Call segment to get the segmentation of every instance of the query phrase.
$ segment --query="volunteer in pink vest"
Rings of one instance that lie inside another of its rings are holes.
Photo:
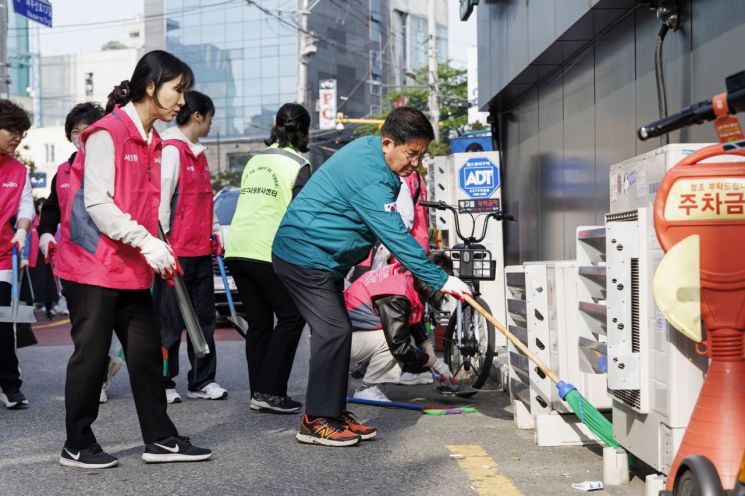
[[[13,102],[3,99],[0,102],[0,306],[9,306],[11,297],[12,265],[12,249],[14,245],[22,253],[34,216],[34,208],[27,168],[13,156],[30,125],[30,120],[25,111]],[[0,326],[0,400],[8,410],[23,408],[29,403],[21,389],[19,362],[16,353],[16,336],[13,324],[2,322]]]
[[[187,352],[191,368],[187,376],[188,386],[187,397],[215,400],[226,399],[229,393],[215,381],[217,360],[214,341],[215,319],[215,304],[212,253],[221,254],[221,231],[213,210],[213,199],[209,168],[205,154],[205,147],[199,143],[199,138],[208,136],[215,110],[212,100],[208,96],[196,91],[189,91],[176,119],[178,126],[171,127],[162,133],[163,149],[161,172],[161,196],[159,214],[161,224],[168,237],[169,242],[183,269],[183,278],[190,296],[205,338],[212,352],[202,358],[194,356],[191,340],[187,344]],[[182,402],[173,379],[179,374],[179,350],[182,332],[185,327],[179,308],[175,290],[162,279],[155,279],[154,300],[159,322],[162,344],[168,353],[168,374],[165,378],[166,395],[168,403]],[[216,242],[210,243],[213,235]]]
[[[410,385],[432,383],[431,375],[428,381],[421,380],[421,370],[435,369],[444,379],[451,376],[449,368],[440,358],[436,357],[432,343],[428,340],[425,329],[421,323],[426,302],[439,308],[446,295],[433,290],[417,279],[399,263],[399,261],[362,275],[344,291],[344,300],[353,328],[350,363],[367,365],[362,384],[354,393],[354,397],[382,401],[390,401],[380,387],[386,383],[398,383]],[[452,265],[448,257],[439,251],[429,255],[430,260],[448,272],[452,273]]]
[[[90,102],[84,102],[74,106],[66,116],[64,128],[67,139],[77,148],[66,161],[59,165],[56,173],[52,180],[50,195],[42,207],[38,231],[40,236],[39,247],[44,257],[45,263],[51,264],[57,248],[57,241],[55,237],[61,220],[61,216],[67,205],[69,198],[71,168],[80,147],[80,138],[84,130],[104,116],[104,110],[98,103]],[[99,397],[99,403],[106,403],[113,376],[121,369],[123,362],[116,356],[121,344],[114,338],[107,357],[107,364]],[[68,308],[63,296],[59,296],[62,301],[62,308]]]
[[[62,229],[54,272],[63,280],[63,291],[68,301],[74,350],[68,364],[65,392],[67,438],[59,460],[62,465],[83,468],[105,468],[115,466],[119,459],[103,451],[90,427],[98,415],[100,388],[113,328],[123,346],[134,400],[145,447],[142,459],[147,462],[195,461],[209,458],[212,451],[193,446],[188,438],[179,436],[166,411],[167,405],[162,380],[161,344],[150,291],[155,274],[171,278],[178,266],[169,246],[158,238],[158,210],[160,197],[161,140],[153,126],[156,120],[171,121],[184,103],[184,93],[193,85],[193,73],[187,65],[166,51],[151,51],[137,63],[130,81],[124,81],[109,94],[108,114],[82,132],[80,150],[71,169],[69,200],[62,217]]]

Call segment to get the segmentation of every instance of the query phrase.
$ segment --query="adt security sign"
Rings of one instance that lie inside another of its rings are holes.
[[[474,157],[465,162],[461,167],[459,171],[459,187],[463,191],[471,198],[489,198],[500,186],[500,182],[499,169],[492,161],[485,157]]]
[[[13,4],[15,13],[31,20],[49,27],[52,27],[52,6],[50,2],[46,0],[13,0]]]

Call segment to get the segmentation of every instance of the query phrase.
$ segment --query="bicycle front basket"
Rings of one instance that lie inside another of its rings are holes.
[[[455,276],[465,280],[494,280],[496,275],[496,261],[492,259],[491,251],[485,249],[447,249],[443,251],[451,260],[453,264],[453,271]]]

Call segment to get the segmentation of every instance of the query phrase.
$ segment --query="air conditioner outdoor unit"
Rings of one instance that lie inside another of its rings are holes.
[[[614,436],[624,448],[660,472],[668,473],[688,422],[708,367],[707,358],[696,353],[694,343],[671,327],[655,304],[652,288],[653,275],[664,254],[657,240],[653,223],[652,209],[657,188],[665,172],[687,155],[706,144],[672,144],[611,166],[610,175],[611,213],[606,216],[607,289],[608,389],[613,398],[613,418]]]

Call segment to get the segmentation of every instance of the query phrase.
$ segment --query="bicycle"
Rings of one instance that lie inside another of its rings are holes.
[[[477,391],[486,383],[494,357],[495,349],[495,328],[470,306],[457,301],[455,312],[448,320],[444,341],[444,360],[459,383],[469,385]],[[489,220],[516,220],[511,216],[505,215],[497,208],[487,213],[482,226],[481,234],[478,238],[474,237],[476,222],[472,214],[473,225],[470,235],[466,237],[461,232],[457,208],[442,201],[438,202],[422,201],[419,205],[440,210],[450,210],[454,217],[456,235],[463,242],[441,251],[449,256],[453,264],[453,275],[463,280],[473,291],[474,299],[490,313],[489,305],[480,297],[480,281],[496,279],[496,262],[487,248],[480,244],[486,236]],[[479,391],[460,392],[458,396],[471,397]]]

